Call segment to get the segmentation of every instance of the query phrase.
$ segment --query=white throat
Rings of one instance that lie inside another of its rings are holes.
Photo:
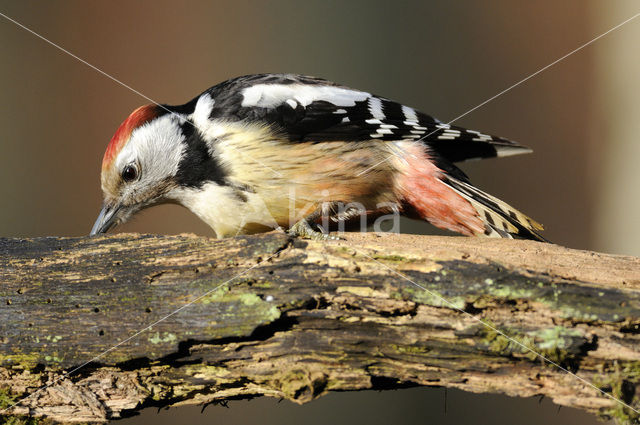
[[[218,238],[222,238],[236,235],[277,228],[278,226],[261,197],[256,194],[244,192],[239,196],[237,190],[229,186],[223,186],[213,182],[208,182],[200,188],[176,188],[168,195],[173,199],[190,210],[211,227]]]

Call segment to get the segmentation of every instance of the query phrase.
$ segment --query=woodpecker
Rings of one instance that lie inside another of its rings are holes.
[[[466,174],[453,164],[461,161],[532,152],[528,148],[506,139],[446,124],[413,108],[367,92],[353,89],[319,78],[289,74],[260,74],[234,78],[213,86],[186,104],[177,106],[150,104],[136,109],[119,127],[107,147],[102,161],[101,182],[105,202],[90,235],[102,234],[144,208],[163,203],[177,203],[191,210],[214,230],[218,238],[285,228],[293,235],[326,239],[326,232],[319,232],[320,218],[329,215],[333,221],[353,219],[359,213],[374,216],[394,211],[409,217],[425,220],[438,227],[467,235],[545,240],[538,232],[543,229],[541,225],[502,201],[473,186]]]

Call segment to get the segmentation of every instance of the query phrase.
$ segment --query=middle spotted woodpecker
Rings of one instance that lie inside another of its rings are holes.
[[[186,207],[211,226],[219,238],[285,227],[294,235],[324,237],[317,229],[322,218],[328,215],[333,220],[353,220],[360,212],[371,217],[394,211],[406,216],[425,220],[438,227],[469,235],[544,240],[538,233],[542,226],[505,203],[473,186],[467,177],[454,163],[467,160],[525,153],[531,150],[505,139],[445,124],[412,108],[381,97],[316,78],[289,74],[261,74],[234,78],[212,87],[182,106],[148,105],[136,109],[118,128],[104,154],[101,178],[105,204],[90,234],[104,233],[143,208],[163,203],[177,203]]]

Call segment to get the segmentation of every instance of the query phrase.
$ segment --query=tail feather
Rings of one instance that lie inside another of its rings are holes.
[[[430,151],[453,163],[464,161],[496,157],[502,157],[528,153],[533,151],[529,148],[504,138],[489,135],[455,126],[450,126],[446,124],[435,125],[442,131],[432,131],[427,138],[423,139]]]
[[[493,196],[476,188],[469,183],[462,181],[448,175],[443,181],[450,187],[471,204],[485,223],[485,235],[490,237],[513,238],[514,235],[522,238],[548,242],[545,238],[541,236],[538,232],[544,229],[542,225],[504,202]]]

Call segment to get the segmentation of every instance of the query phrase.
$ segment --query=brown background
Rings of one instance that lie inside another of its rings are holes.
[[[209,86],[236,75],[263,72],[289,72],[316,75],[400,101],[448,121],[480,103],[640,11],[636,1],[497,1],[308,1],[238,2],[79,2],[0,1],[1,11],[151,98],[163,103],[184,103]],[[640,60],[637,53],[640,17],[458,121],[460,125],[513,139],[536,150],[532,155],[462,165],[478,186],[504,199],[546,225],[545,235],[554,242],[576,248],[640,255],[640,226],[638,193],[640,146],[636,139],[640,131]],[[0,236],[82,235],[88,233],[100,207],[99,168],[103,150],[116,128],[132,109],[148,101],[0,17],[0,89],[2,95],[0,121]],[[553,423],[587,423],[581,414],[535,401],[468,395],[450,390],[445,416],[442,389],[421,389],[384,393],[338,394],[301,408],[266,400],[231,403],[232,408],[211,407],[201,416],[198,410],[173,410],[152,420],[170,423],[188,421],[202,423],[249,423],[254,419],[282,423],[333,422],[339,413],[343,422],[388,423],[392,413],[413,422],[456,423],[472,418],[477,423],[527,423],[524,416]],[[165,206],[146,211],[120,231],[213,234],[205,225],[181,207]],[[427,232],[430,226],[403,222],[402,231]]]

